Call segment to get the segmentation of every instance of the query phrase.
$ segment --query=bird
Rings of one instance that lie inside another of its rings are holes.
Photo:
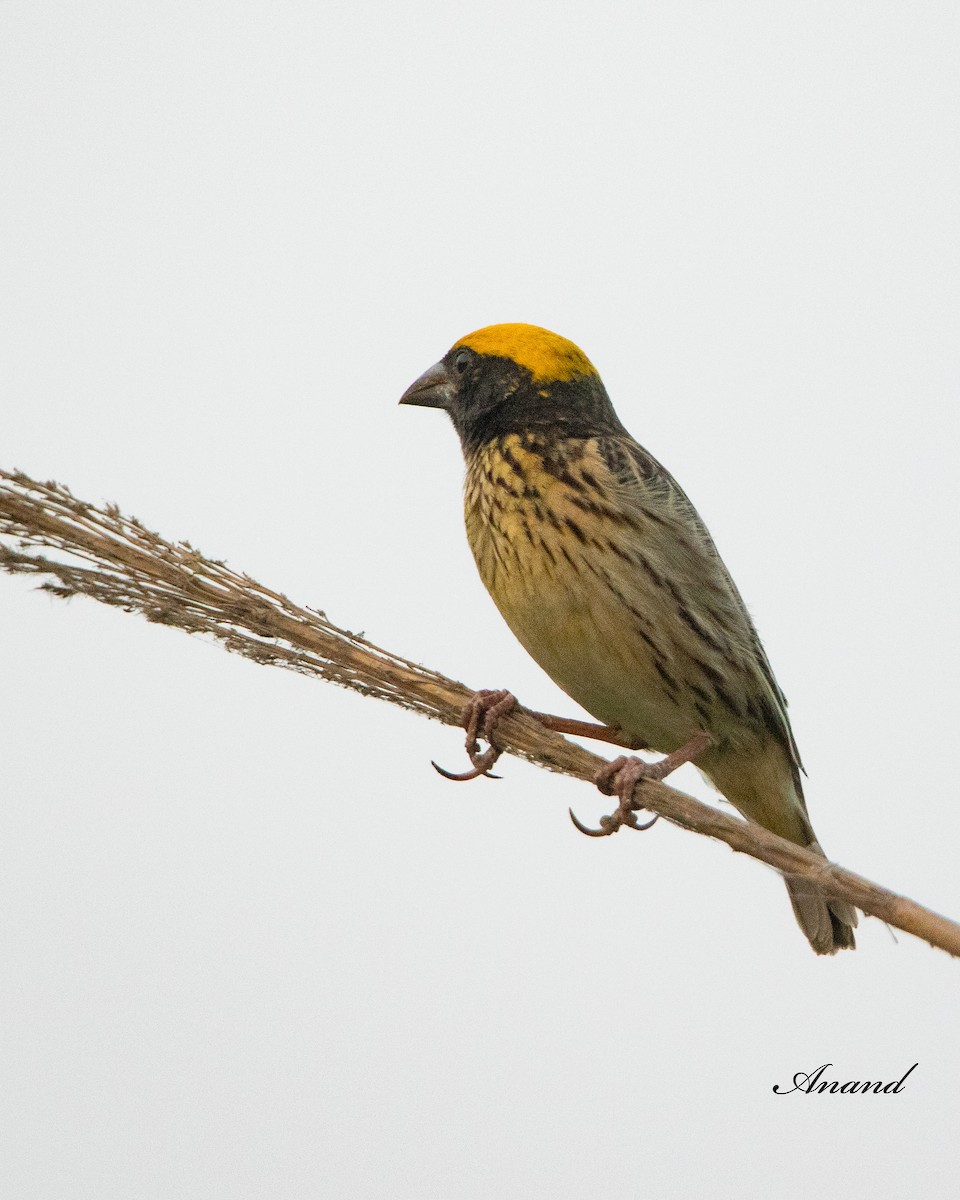
[[[446,410],[459,437],[465,461],[464,512],[467,537],[482,581],[518,641],[565,693],[600,722],[612,743],[662,752],[667,758],[652,768],[636,758],[619,758],[597,781],[605,792],[621,795],[621,808],[597,834],[635,823],[633,789],[645,773],[660,778],[680,762],[692,760],[707,779],[744,817],[823,857],[802,793],[801,762],[782,693],[749,613],[701,517],[670,472],[623,427],[594,365],[574,342],[537,325],[510,323],[487,326],[461,338],[405,391],[400,403]],[[784,876],[796,920],[817,955],[855,947],[856,910],[797,876]],[[494,721],[515,701],[510,692],[481,692],[467,715],[468,747],[476,769],[460,778],[485,773],[498,752],[493,746]],[[589,732],[588,724],[535,714],[570,732]],[[479,729],[492,745],[486,756],[476,756]]]

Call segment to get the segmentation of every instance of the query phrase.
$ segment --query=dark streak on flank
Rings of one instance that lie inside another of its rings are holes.
[[[664,582],[663,578],[650,563],[648,559],[642,554],[637,554],[635,557],[637,562],[658,588],[664,587]]]
[[[565,523],[581,544],[586,544],[587,539],[585,534],[578,524],[569,517],[565,517]]]
[[[733,714],[742,720],[743,714],[741,709],[727,690],[720,686],[715,686],[715,693],[717,697]]]
[[[700,659],[694,659],[693,664],[698,669],[714,684],[715,688],[719,688],[725,683],[726,677],[722,672]]]
[[[655,657],[653,663],[655,669],[663,681],[670,695],[671,699],[676,700],[679,689],[678,683],[670,674],[662,662],[659,657]]]
[[[561,544],[559,548],[564,557],[570,566],[575,571],[579,570],[574,562],[567,550],[566,547]]]
[[[552,551],[546,541],[541,537],[539,540],[539,544],[540,548],[549,560],[552,566],[556,566],[556,559]]]
[[[710,632],[705,629],[681,601],[677,606],[677,613],[687,626],[710,647],[718,652],[722,652],[724,648],[722,643],[717,640]],[[675,591],[671,587],[671,592]]]
[[[584,512],[616,525],[622,525],[631,523],[623,513],[589,499],[584,499],[577,496],[568,496],[569,502]]]
[[[619,558],[624,561],[628,562],[632,561],[631,555],[610,539],[607,539],[606,544],[610,551],[611,551]]]

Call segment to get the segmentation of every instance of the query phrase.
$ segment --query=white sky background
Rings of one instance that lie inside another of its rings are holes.
[[[498,4],[67,4],[36,0],[0,9],[0,407],[0,461],[121,507],[400,652],[477,686],[507,686],[536,708],[576,711],[515,643],[480,584],[462,534],[459,445],[443,414],[397,408],[401,391],[460,335],[493,321],[532,321],[574,338],[598,365],[625,425],[676,474],[706,519],[755,617],[791,706],[816,827],[828,852],[849,867],[959,917],[957,742],[960,211],[958,14],[954,3]],[[809,1196],[955,1196],[959,964],[867,920],[857,953],[817,960],[795,926],[781,882],[763,867],[664,824],[596,843],[571,829],[565,807],[591,820],[611,806],[587,787],[504,759],[502,782],[452,786],[428,764],[465,765],[459,733],[80,599],[64,605],[7,576],[0,579],[2,1195],[27,1198]],[[773,1096],[772,1085],[830,1061],[834,1079],[896,1078],[919,1061],[901,1096]],[[676,782],[710,797],[690,768]]]

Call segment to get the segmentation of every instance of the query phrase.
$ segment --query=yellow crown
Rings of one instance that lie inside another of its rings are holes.
[[[465,347],[479,354],[508,358],[531,372],[534,382],[557,382],[568,381],[577,376],[596,375],[596,370],[583,352],[573,343],[559,335],[541,327],[520,323],[487,326],[461,338],[453,348]]]

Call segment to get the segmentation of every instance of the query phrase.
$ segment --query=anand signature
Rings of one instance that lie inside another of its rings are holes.
[[[781,1095],[793,1092],[810,1093],[858,1093],[893,1094],[903,1091],[905,1082],[919,1064],[915,1062],[899,1079],[890,1082],[849,1080],[844,1082],[822,1079],[824,1072],[833,1067],[833,1063],[825,1063],[811,1073],[798,1072],[793,1077],[792,1086],[773,1085],[773,1092]]]

